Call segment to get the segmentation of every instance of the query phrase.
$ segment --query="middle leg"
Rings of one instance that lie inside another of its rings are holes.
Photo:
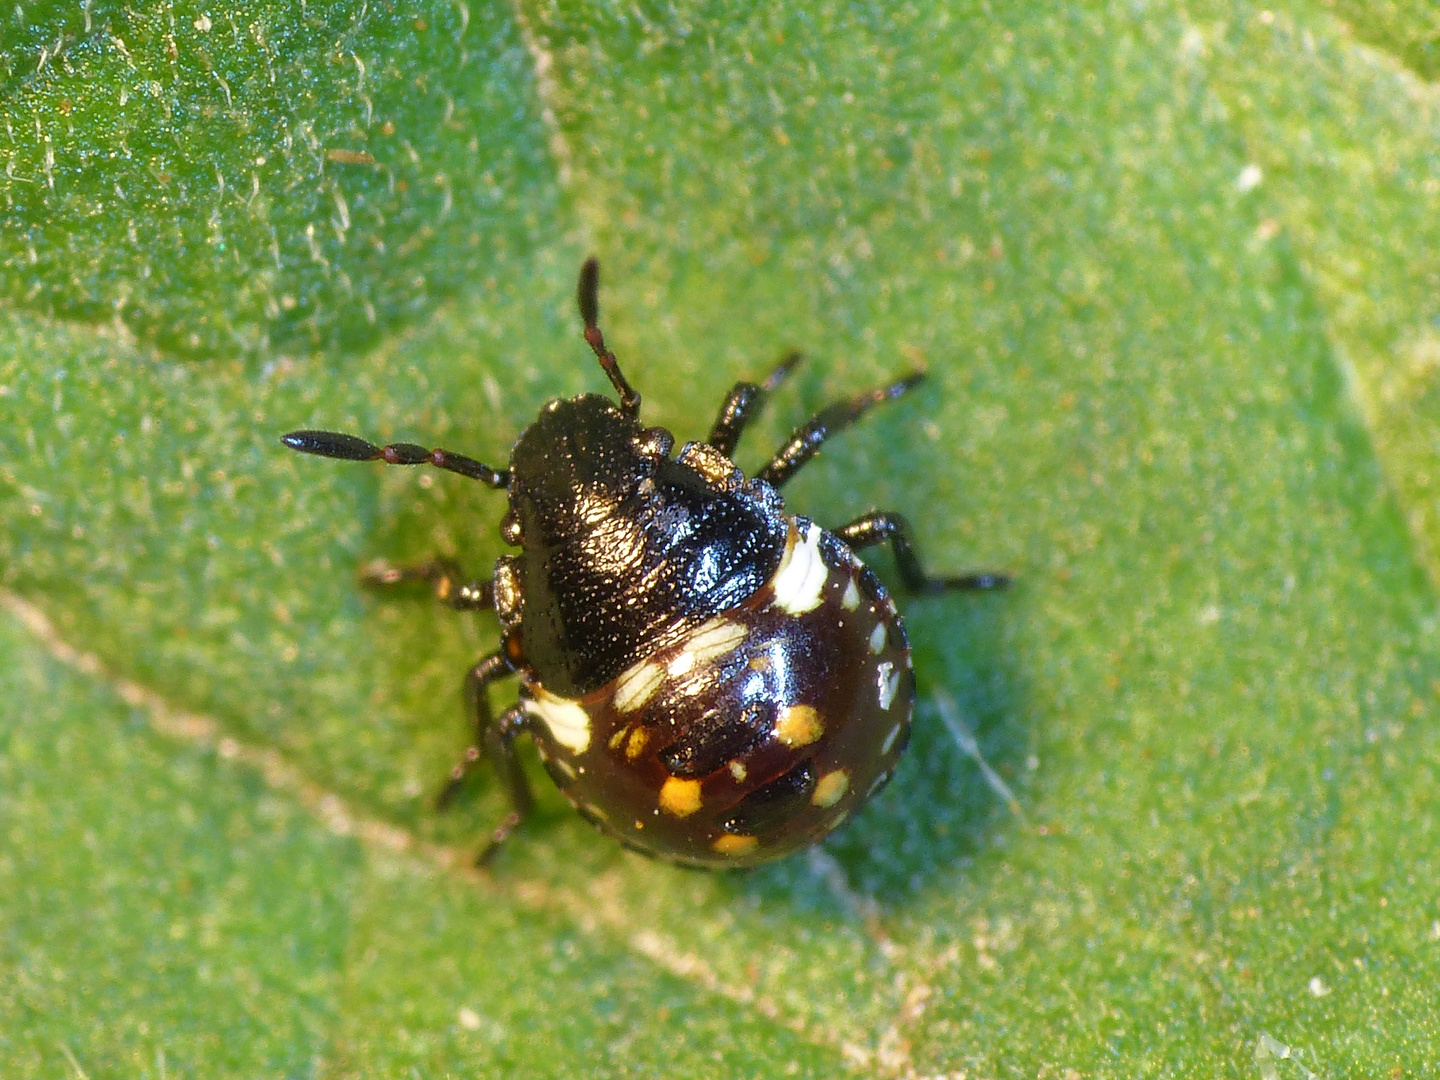
[[[505,789],[510,802],[510,809],[495,828],[475,861],[482,866],[489,862],[502,844],[533,811],[534,797],[514,748],[514,740],[527,730],[528,719],[522,705],[515,704],[496,719],[491,712],[486,691],[489,684],[512,673],[512,668],[503,653],[498,652],[481,658],[467,675],[465,687],[467,700],[475,720],[475,741],[464,753],[437,799],[437,809],[444,809],[453,799],[469,774],[483,757],[493,766]]]
[[[476,858],[476,865],[483,867],[489,863],[503,844],[534,810],[534,798],[514,746],[514,739],[527,730],[528,718],[522,705],[516,703],[487,728],[483,742],[485,754],[505,786],[510,802],[510,810],[493,830],[489,839]]]
[[[480,761],[483,747],[488,751],[487,740],[496,724],[488,699],[487,686],[513,673],[510,665],[502,651],[483,656],[467,673],[465,681],[465,702],[474,724],[473,743],[464,752],[460,760],[453,768],[444,787],[436,798],[436,808],[443,810],[451,803],[466,779]]]
[[[830,405],[793,433],[791,439],[756,476],[779,489],[795,472],[815,456],[828,438],[850,426],[877,404],[899,397],[924,379],[924,372],[915,372],[888,386]]]
[[[930,577],[925,573],[911,541],[909,524],[903,516],[895,513],[871,512],[834,531],[836,536],[857,550],[887,542],[891,545],[901,579],[907,591],[916,594],[933,593],[953,589],[971,591],[1007,588],[1011,581],[1007,575],[993,572],[983,572],[945,578]]]

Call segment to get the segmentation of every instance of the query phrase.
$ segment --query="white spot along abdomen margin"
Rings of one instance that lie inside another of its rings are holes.
[[[820,606],[822,591],[828,572],[819,548],[822,530],[816,525],[810,522],[803,537],[793,533],[771,583],[775,593],[775,605],[792,615],[804,614]]]
[[[554,696],[536,686],[532,691],[534,698],[527,698],[524,703],[526,712],[545,723],[554,741],[578,754],[586,750],[591,738],[590,719],[582,706],[575,701]]]

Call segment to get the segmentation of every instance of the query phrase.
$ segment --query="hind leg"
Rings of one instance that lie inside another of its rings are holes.
[[[891,546],[902,582],[907,591],[916,594],[933,593],[948,590],[967,590],[972,591],[1002,589],[1010,585],[1010,578],[1002,573],[984,572],[944,578],[931,577],[926,574],[911,541],[909,524],[903,516],[893,513],[871,512],[834,531],[835,535],[856,550],[888,542]]]

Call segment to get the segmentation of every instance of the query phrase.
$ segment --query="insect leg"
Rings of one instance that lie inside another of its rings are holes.
[[[423,581],[429,583],[437,600],[457,611],[490,610],[494,607],[493,581],[466,582],[461,579],[458,567],[450,560],[441,558],[415,566],[395,567],[383,561],[372,562],[361,571],[361,582],[375,588],[386,588],[412,581]]]
[[[437,810],[448,806],[480,759],[481,751],[492,731],[497,725],[490,708],[486,688],[489,684],[512,674],[512,669],[502,652],[496,652],[480,659],[467,673],[465,681],[465,699],[475,724],[475,743],[465,750],[461,760],[452,770],[446,784],[436,799]]]
[[[283,435],[282,442],[288,447],[301,453],[352,461],[381,461],[395,465],[414,465],[427,464],[475,479],[493,488],[504,489],[509,485],[509,471],[496,470],[468,457],[441,449],[430,449],[414,444],[400,443],[378,446],[353,435],[328,431],[302,430]]]
[[[924,379],[924,372],[915,372],[892,384],[830,405],[793,433],[790,440],[756,476],[778,488],[784,484],[796,471],[814,457],[828,438],[850,426],[877,404],[896,398]]]
[[[1003,573],[984,572],[944,578],[928,577],[924,571],[910,539],[910,526],[903,516],[893,513],[871,512],[834,531],[835,535],[854,549],[861,549],[886,542],[890,543],[901,579],[908,592],[919,594],[953,589],[962,590],[989,590],[1007,588],[1011,579]]]
[[[630,385],[620,370],[616,357],[608,348],[598,327],[598,302],[599,262],[592,256],[582,266],[577,289],[578,302],[584,325],[584,336],[620,398],[621,409],[631,420],[639,416],[641,396]]]
[[[801,353],[793,351],[785,355],[762,385],[744,381],[736,383],[722,405],[707,440],[708,444],[728,456],[732,455],[744,429],[761,407],[769,394],[775,390],[801,360]]]
[[[527,729],[528,719],[523,707],[519,703],[508,710],[487,729],[484,739],[484,752],[505,784],[512,807],[493,831],[489,840],[477,857],[476,866],[484,866],[490,862],[500,847],[533,810],[535,801],[514,748],[514,739]]]

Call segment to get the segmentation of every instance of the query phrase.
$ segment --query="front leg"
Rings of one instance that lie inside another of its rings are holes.
[[[799,363],[802,355],[798,352],[789,352],[761,385],[742,380],[733,387],[722,405],[706,442],[727,456],[732,456],[744,429],[770,395]]]
[[[1011,583],[1007,574],[984,572],[945,578],[928,577],[924,571],[910,539],[910,528],[906,518],[896,513],[871,512],[834,531],[836,536],[857,550],[890,541],[902,583],[907,591],[916,594],[932,593],[948,590],[989,590],[1006,588]]]
[[[368,564],[361,573],[361,582],[373,588],[386,588],[412,581],[424,581],[430,585],[437,600],[458,611],[492,610],[494,606],[493,581],[466,582],[462,579],[457,565],[448,559],[438,558],[424,564],[402,567],[396,567],[381,560]]]

